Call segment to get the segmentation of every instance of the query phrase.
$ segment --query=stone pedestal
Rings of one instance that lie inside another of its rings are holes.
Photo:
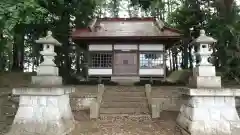
[[[8,135],[62,135],[66,135],[74,129],[74,120],[69,102],[69,93],[75,90],[73,88],[61,87],[57,87],[53,88],[20,88],[12,90],[14,95],[20,95],[19,107],[12,126],[10,132],[6,134]]]
[[[238,135],[240,131],[240,121],[235,105],[235,96],[240,96],[240,89],[235,89],[221,88],[221,77],[216,76],[216,71],[214,66],[210,62],[212,52],[211,44],[217,41],[211,37],[205,35],[205,30],[200,30],[200,36],[193,42],[196,46],[194,47],[198,48],[196,54],[200,56],[200,61],[193,70],[193,75],[189,82],[189,86],[193,88],[183,89],[182,91],[185,98],[186,96],[186,102],[182,105],[180,109],[180,113],[177,119],[177,123],[179,126],[183,134],[194,135]]]
[[[189,82],[189,86],[195,88],[211,88],[215,89],[217,88],[221,88],[221,77],[215,76],[207,76],[209,77],[202,76],[199,76],[191,78],[191,80]]]
[[[58,76],[53,76],[48,75],[44,76],[32,76],[32,84],[36,85],[37,86],[54,86],[52,85],[57,86],[62,85],[62,77]]]
[[[221,88],[221,78],[220,76],[216,76],[215,67],[213,66],[198,66],[194,68],[193,69],[193,75],[189,81],[189,86],[193,88]]]
[[[240,131],[240,122],[235,105],[235,96],[240,96],[240,89],[206,89],[202,88],[194,89],[190,88],[188,89],[182,89],[185,98],[187,98],[186,102],[181,106],[180,113],[177,119],[177,123],[181,130],[184,135],[238,135]]]
[[[61,45],[57,40],[52,37],[52,33],[50,30],[45,38],[41,38],[35,42],[43,44],[43,50],[39,53],[43,55],[44,60],[39,66],[37,70],[37,76],[32,76],[32,84],[36,87],[28,88],[19,88],[13,89],[13,95],[19,95],[20,97],[19,107],[12,126],[10,132],[6,135],[65,135],[72,131],[74,127],[74,119],[71,110],[69,98],[69,93],[73,92],[74,88],[62,87],[62,77],[58,76],[58,69],[54,62],[54,57],[56,54],[54,51],[54,46],[59,46]]]

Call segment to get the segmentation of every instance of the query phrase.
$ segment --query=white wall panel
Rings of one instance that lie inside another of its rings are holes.
[[[137,50],[138,49],[137,45],[131,44],[127,45],[129,44],[115,44],[114,46],[114,50],[124,50],[122,51],[127,50],[125,51],[130,50]]]
[[[91,75],[112,75],[112,69],[88,69],[88,74]]]
[[[164,45],[162,44],[140,44],[139,46],[139,50],[144,51],[163,51],[164,49]]]
[[[164,75],[164,69],[163,68],[161,69],[139,69],[139,75]]]
[[[111,51],[112,49],[112,45],[111,44],[107,45],[101,44],[93,44],[95,45],[91,44],[89,46],[89,51]]]

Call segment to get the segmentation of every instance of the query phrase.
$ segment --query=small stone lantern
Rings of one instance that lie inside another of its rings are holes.
[[[210,62],[211,55],[212,53],[211,48],[211,44],[216,42],[217,40],[214,39],[214,38],[207,36],[206,37],[205,30],[200,30],[200,36],[193,42],[197,43],[197,48],[196,57],[199,56],[200,58],[200,62],[196,64],[198,65],[196,66],[208,66],[213,65]]]
[[[55,63],[54,62],[54,56],[56,56],[56,53],[54,51],[54,46],[61,46],[61,42],[60,44],[56,39],[52,37],[52,32],[50,31],[48,31],[46,37],[36,40],[36,43],[43,44],[43,50],[40,52],[41,56],[42,54],[44,59],[43,61],[39,66],[37,73],[39,75],[58,75],[58,68],[57,68]]]

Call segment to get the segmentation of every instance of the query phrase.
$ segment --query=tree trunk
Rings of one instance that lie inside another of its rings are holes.
[[[168,54],[169,56],[168,55],[170,64],[168,65],[170,65],[169,70],[172,71],[172,65],[171,52],[169,48]]]
[[[25,32],[24,34],[24,29],[23,25],[16,25],[15,28],[14,35],[13,52],[13,60],[12,71],[22,71],[23,73],[24,65],[24,36]]]
[[[173,56],[172,57],[174,58],[172,58],[174,61],[174,65],[173,66],[175,70],[178,70],[178,61],[177,57],[178,51],[177,53],[177,48],[173,48],[172,50]]]
[[[81,52],[80,54],[80,49],[81,48],[77,47],[76,54],[76,69],[77,71],[75,72],[80,73],[80,58]]]
[[[119,8],[120,4],[119,6],[119,1],[117,0],[113,0],[113,15],[116,19],[119,15]]]
[[[175,66],[176,70],[178,70],[178,66],[179,64],[178,59],[177,55],[178,57],[178,52],[176,52],[174,56],[175,62],[176,60],[176,65]]]
[[[57,54],[58,54],[56,58],[56,63],[59,67],[59,72],[62,77],[63,77],[64,81],[64,82],[68,82],[68,81],[70,77],[71,63],[69,57],[69,48],[70,46],[69,41],[69,37],[70,33],[69,32],[70,28],[69,27],[70,19],[70,15],[68,11],[66,11],[62,13],[62,18],[58,23],[56,29],[55,28],[56,37],[62,45],[61,47],[56,49]]]
[[[181,48],[181,69],[184,69],[184,50],[185,49]]]
[[[189,54],[188,52],[189,56],[189,59],[190,67],[188,68],[192,69],[193,68],[193,64],[192,51],[192,46],[189,46],[188,50],[189,48]]]
[[[189,57],[188,50],[188,43],[186,39],[184,41],[183,54],[183,69],[187,69],[188,67],[188,61]]]
[[[176,62],[174,58],[175,57],[175,53],[173,49],[171,50],[172,54],[172,58],[171,56],[172,60],[172,64],[173,70],[174,71],[177,69],[175,68]]]

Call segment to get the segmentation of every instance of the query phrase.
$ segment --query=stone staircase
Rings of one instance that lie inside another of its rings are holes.
[[[103,99],[100,108],[100,118],[112,116],[114,117],[118,116],[133,117],[149,117],[150,119],[150,114],[147,103],[147,99],[145,94],[144,87],[126,86],[105,86],[105,91],[103,95]]]

